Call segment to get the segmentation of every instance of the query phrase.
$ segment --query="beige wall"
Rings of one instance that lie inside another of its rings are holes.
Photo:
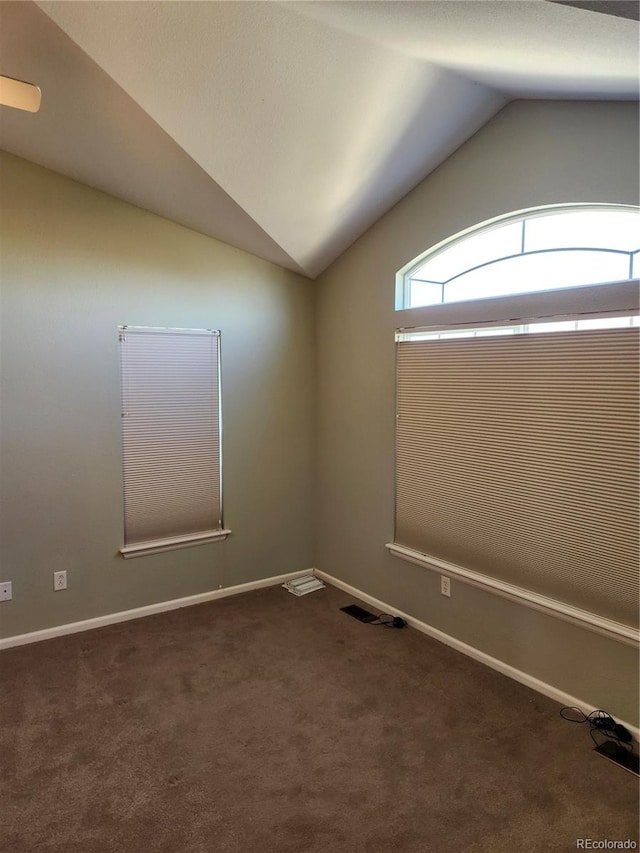
[[[638,657],[634,649],[454,580],[451,600],[439,595],[439,574],[390,556],[383,545],[393,540],[394,462],[394,281],[396,271],[425,249],[460,230],[497,215],[522,208],[558,202],[605,202],[638,203],[638,111],[629,103],[516,102],[508,106],[352,246],[319,280],[318,309],[318,474],[316,563],[321,569],[471,645],[570,694],[605,708],[634,724],[638,721]]]
[[[0,634],[6,636],[227,586],[312,566],[311,501],[313,465],[314,363],[313,285],[306,279],[4,153],[1,166],[2,228],[2,563],[0,579],[13,581],[13,601],[0,604]],[[234,533],[227,541],[125,561],[116,554],[122,543],[122,520],[117,324],[221,328],[222,334],[225,523]],[[68,591],[53,593],[51,575],[62,568],[68,570]]]
[[[453,583],[451,600],[439,596],[439,575],[389,556],[383,545],[393,539],[395,271],[431,244],[491,216],[532,205],[566,201],[638,202],[637,111],[631,104],[517,102],[506,108],[348,250],[316,284],[9,155],[1,154],[2,240],[2,580],[13,580],[14,600],[0,605],[0,636],[15,634],[315,566],[544,681],[637,723],[637,655],[628,647],[460,583]],[[116,555],[122,539],[117,324],[221,327],[223,334],[225,521],[235,532],[226,542],[126,561]],[[61,568],[69,572],[69,590],[52,592],[52,573]],[[317,490],[313,501],[313,446],[317,430]],[[316,297],[318,346],[314,372],[314,301]]]

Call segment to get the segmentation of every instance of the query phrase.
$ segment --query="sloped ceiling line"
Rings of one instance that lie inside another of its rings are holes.
[[[32,124],[2,114],[0,137],[2,147],[313,278],[513,97],[632,97],[637,90],[637,27],[633,22],[585,12],[542,0],[423,2],[199,2],[29,2],[0,2],[2,61],[24,69],[44,89],[43,108]],[[2,64],[0,72],[19,75],[20,69]]]

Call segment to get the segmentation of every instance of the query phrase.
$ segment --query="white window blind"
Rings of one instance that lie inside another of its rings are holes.
[[[397,430],[396,545],[560,602],[627,626],[638,625],[638,328],[617,328],[433,339],[399,334],[397,345]]]
[[[219,537],[222,531],[221,487],[221,432],[219,364],[219,331],[204,330],[121,327],[119,331],[121,360],[122,435],[124,487],[125,547],[121,550],[124,556],[164,549],[163,544],[181,547]]]

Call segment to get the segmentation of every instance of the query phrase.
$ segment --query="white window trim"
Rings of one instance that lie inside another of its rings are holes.
[[[123,557],[127,559],[159,553],[165,551],[175,550],[224,540],[233,532],[229,529],[210,531],[170,538],[166,538],[137,543],[122,547],[119,552]]]
[[[636,647],[640,644],[640,632],[632,627],[605,618],[598,615],[572,606],[556,600],[467,569],[454,564],[394,543],[384,545],[392,555],[406,561],[455,578],[465,583],[519,603],[547,614],[575,624],[628,645]]]
[[[593,315],[599,313],[633,313],[638,310],[640,299],[639,281],[635,280],[601,285],[594,285],[551,291],[513,295],[433,306],[427,306],[397,311],[391,315],[390,325],[397,331],[418,327],[437,326],[447,327],[451,325],[493,323],[512,324],[567,316]]]
[[[416,311],[440,306],[423,306],[409,307],[409,295],[411,274],[424,263],[428,256],[435,255],[441,250],[464,240],[475,233],[490,229],[496,226],[538,216],[551,215],[562,212],[599,211],[637,211],[638,207],[634,205],[597,203],[563,203],[522,209],[497,216],[476,224],[442,240],[423,251],[400,269],[396,274],[395,293],[395,311]],[[445,305],[459,304],[472,306],[477,300],[465,300],[458,303],[445,303]],[[544,295],[557,292],[555,288],[549,291],[535,291]],[[607,283],[600,283],[589,287],[608,287]],[[486,301],[493,301],[497,298],[487,297]],[[513,294],[514,297],[528,295],[526,294]],[[485,301],[483,297],[479,297],[477,301]]]
[[[396,330],[396,341],[409,341],[413,340],[438,339],[446,340],[449,333],[456,333],[451,338],[474,337],[479,333],[500,333],[506,331],[516,334],[551,333],[558,330],[553,327],[556,323],[572,322],[576,328],[559,330],[565,332],[573,331],[577,333],[592,330],[578,325],[583,322],[602,321],[600,328],[607,329],[607,320],[624,319],[624,325],[611,328],[637,327],[640,323],[639,308],[630,312],[618,311],[557,315],[545,318],[528,318],[510,322],[502,321],[490,321],[477,323],[421,326]]]
[[[219,526],[214,529],[181,535],[123,545],[117,552],[125,559],[138,557],[205,544],[218,541],[223,541],[233,532],[223,526],[223,501],[222,480],[223,474],[222,441],[223,430],[222,421],[222,397],[220,347],[220,331],[212,329],[175,327],[152,327],[134,326],[126,324],[118,326],[118,333],[121,340],[128,330],[140,333],[152,333],[160,331],[167,333],[198,335],[213,335],[218,341],[217,366],[218,401],[218,413],[219,493]]]

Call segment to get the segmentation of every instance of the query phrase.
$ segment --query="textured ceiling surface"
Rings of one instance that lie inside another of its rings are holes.
[[[166,2],[30,2],[20,2],[0,2],[0,73],[37,83],[43,90],[42,110],[35,116],[0,107],[0,147],[265,258],[314,278],[376,220],[485,123],[512,97],[594,98],[634,98],[638,89],[638,25],[634,21],[539,0],[427,0],[423,2]]]
[[[636,0],[550,0],[550,2],[560,3],[566,5],[606,14],[638,21],[640,20],[640,3]]]
[[[393,48],[409,56],[454,70],[514,97],[634,98],[638,93],[638,26],[632,21],[536,0],[464,0],[420,2],[378,2],[374,0],[345,0],[341,2],[293,2],[286,5],[344,31],[367,38],[381,46]]]
[[[46,16],[32,2],[0,3],[0,68],[21,79],[42,81],[45,94],[39,114],[31,116],[16,110],[0,108],[0,147],[198,231],[209,234],[281,265],[300,270],[292,260],[156,123]]]

